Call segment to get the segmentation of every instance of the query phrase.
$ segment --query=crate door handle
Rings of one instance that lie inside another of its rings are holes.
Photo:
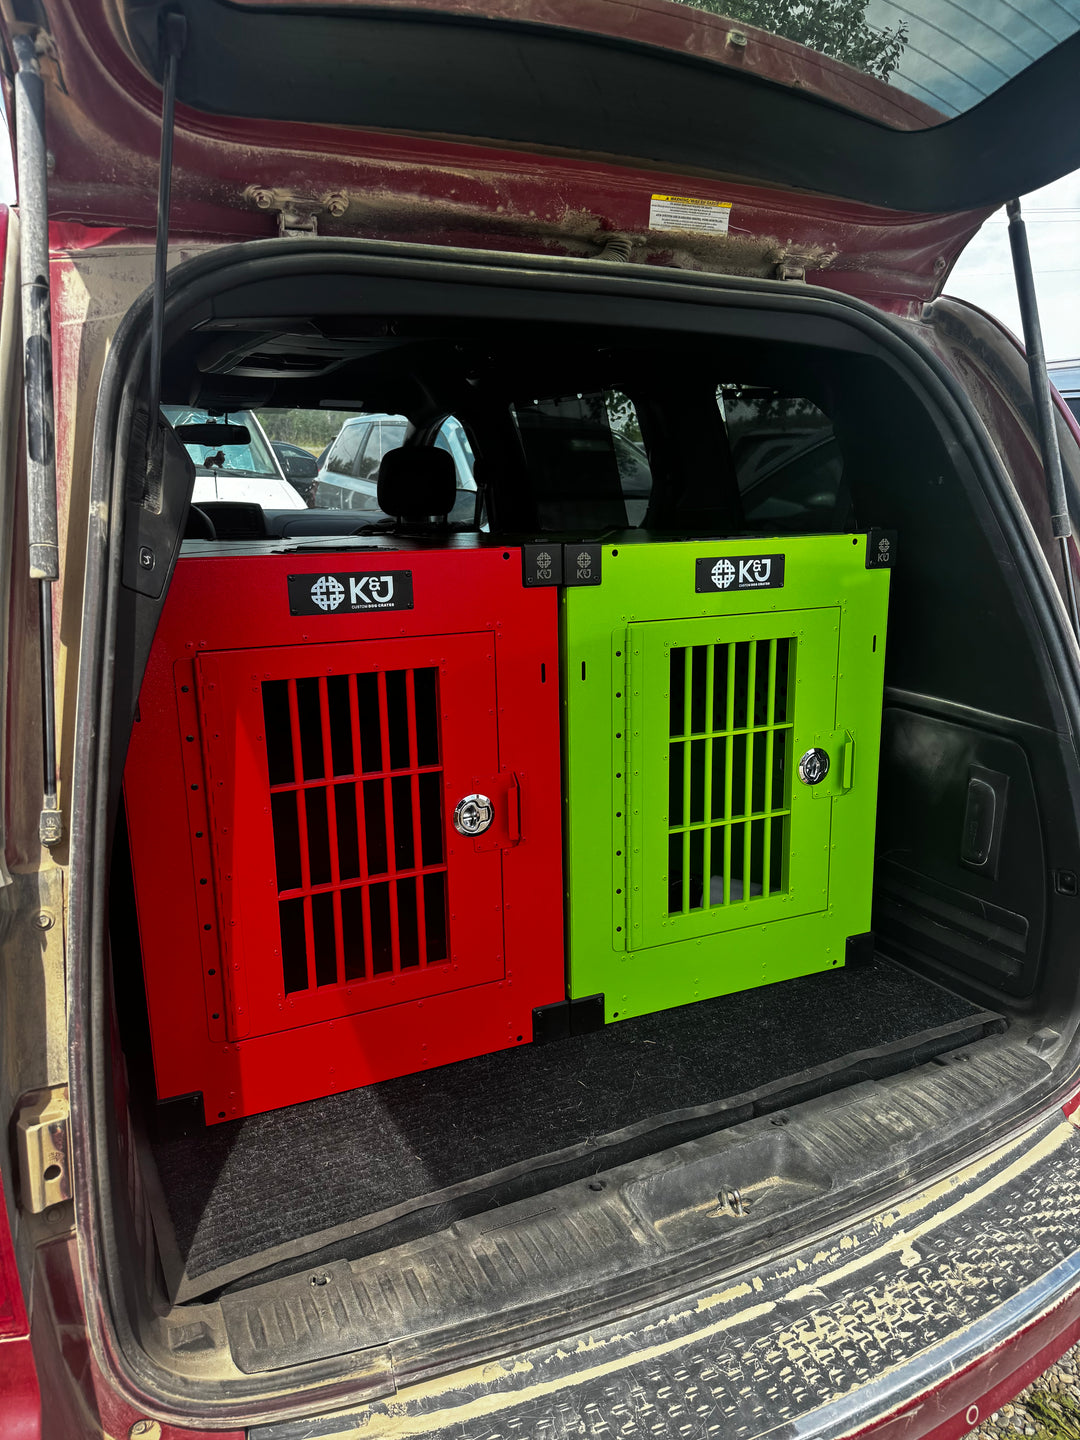
[[[508,809],[507,826],[509,842],[516,845],[521,839],[521,804],[520,781],[517,773],[511,773],[507,795]]]
[[[851,732],[847,730],[843,744],[841,756],[840,777],[841,788],[846,791],[852,789],[854,778],[855,748],[855,740]]]

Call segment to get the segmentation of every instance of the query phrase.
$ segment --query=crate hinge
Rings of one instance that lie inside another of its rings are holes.
[[[319,196],[305,195],[291,190],[249,185],[244,192],[244,198],[260,210],[278,214],[278,234],[283,237],[299,237],[316,235],[318,231],[318,218],[322,213],[339,219],[350,207],[350,197],[347,191],[339,190],[327,192]]]
[[[21,1207],[31,1213],[40,1213],[50,1206],[72,1198],[71,1178],[68,1086],[60,1085],[24,1093],[19,1102],[16,1125]]]

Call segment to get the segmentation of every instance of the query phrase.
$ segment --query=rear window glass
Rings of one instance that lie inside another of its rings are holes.
[[[309,452],[321,461],[332,443],[337,438],[346,419],[350,418],[349,412],[324,409],[266,408],[254,412],[269,441],[295,445]]]
[[[781,36],[873,76],[923,102],[939,116],[955,116],[971,108],[1080,29],[1080,10],[1074,0],[1025,0],[1025,4],[962,5],[953,0],[872,0],[867,4],[838,0],[723,0],[683,0],[694,8],[724,15]],[[925,123],[935,122],[931,113]]]
[[[1080,30],[1079,0],[984,0],[984,4],[947,0],[765,0],[682,0],[681,6],[768,32],[871,77],[872,81],[845,81],[839,91],[843,103],[875,115],[881,103],[874,81],[908,98],[886,107],[887,123],[910,129],[930,127],[973,108]],[[643,10],[628,2],[603,8],[604,13],[587,6],[559,10],[559,22],[583,29],[618,27],[631,39],[640,40]],[[430,9],[470,13],[482,23],[517,14],[507,0],[436,0]],[[814,87],[822,84],[809,57],[794,56],[790,66],[791,84]],[[683,41],[704,57],[716,56],[709,30]],[[382,0],[383,5],[412,8],[413,0]]]
[[[415,436],[409,417],[402,414],[377,414],[325,409],[268,408],[253,412],[235,412],[228,417],[232,423],[248,424],[253,441],[249,447],[228,447],[223,462],[238,477],[251,465],[265,465],[261,489],[252,478],[243,491],[216,484],[196,499],[253,501],[263,508],[265,532],[274,536],[352,534],[358,527],[390,521],[377,504],[377,476],[383,456]],[[472,527],[478,520],[473,448],[462,422],[452,415],[423,440],[449,453],[454,463],[457,493],[450,520],[454,525]],[[207,412],[188,407],[164,406],[163,410],[173,424],[205,422]],[[317,466],[317,474],[290,470],[289,455],[310,456]],[[205,465],[204,447],[188,447],[198,467]],[[276,447],[285,475],[276,470],[271,447]],[[218,515],[223,538],[228,538],[225,519]],[[301,519],[295,511],[307,510]],[[278,476],[271,486],[269,476]]]
[[[766,388],[729,384],[718,387],[717,400],[726,425],[746,523],[755,529],[770,528],[780,532],[809,532],[845,530],[853,525],[850,497],[844,480],[842,456],[828,416],[809,399]]]

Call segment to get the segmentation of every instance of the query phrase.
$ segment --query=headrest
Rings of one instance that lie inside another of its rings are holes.
[[[377,477],[377,496],[379,508],[388,515],[411,521],[447,516],[454,507],[456,496],[456,470],[452,456],[446,451],[432,447],[411,446],[390,450],[382,458]]]

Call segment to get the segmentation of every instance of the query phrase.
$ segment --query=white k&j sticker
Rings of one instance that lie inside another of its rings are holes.
[[[679,196],[655,194],[651,196],[649,226],[652,230],[677,230],[688,232],[723,234],[728,232],[731,210],[731,202]]]

